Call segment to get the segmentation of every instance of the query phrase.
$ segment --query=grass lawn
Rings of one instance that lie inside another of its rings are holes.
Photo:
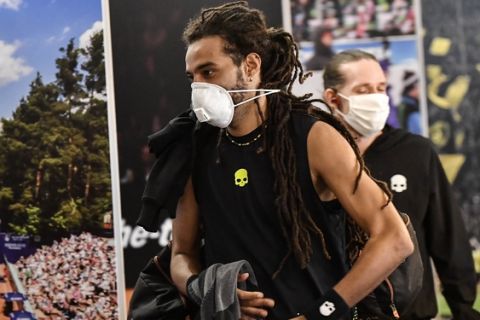
[[[439,315],[444,317],[448,317],[451,316],[451,312],[447,304],[445,299],[442,294],[437,294],[437,300],[439,308]],[[480,286],[478,286],[477,289],[477,295],[476,300],[474,304],[475,309],[480,311]]]
[[[445,299],[441,293],[437,291],[437,301],[439,309],[439,316],[443,316],[447,318],[451,317],[451,312],[447,304]],[[480,272],[480,250],[476,250],[472,252],[475,265],[475,269],[477,274],[477,277]],[[480,283],[477,282],[477,296],[474,305],[474,309],[480,311]],[[438,279],[438,278],[436,278],[436,281],[438,285]],[[437,284],[436,287],[438,290],[438,286]]]

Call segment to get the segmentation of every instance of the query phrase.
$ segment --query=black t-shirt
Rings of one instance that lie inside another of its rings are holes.
[[[302,270],[291,253],[278,276],[272,280],[272,276],[277,269],[288,251],[288,244],[282,233],[282,228],[275,204],[274,183],[274,174],[271,161],[267,152],[258,152],[263,143],[262,126],[244,137],[230,137],[223,135],[219,144],[215,139],[202,144],[197,152],[193,175],[194,189],[204,229],[205,245],[205,257],[207,266],[216,263],[228,263],[242,259],[249,261],[253,268],[261,290],[268,297],[275,299],[275,307],[269,314],[268,319],[288,319],[305,310],[327,290],[337,283],[346,272],[344,249],[344,227],[345,217],[341,211],[327,213],[323,208],[311,180],[307,154],[307,136],[311,127],[317,120],[305,114],[293,112],[289,128],[295,150],[297,165],[297,177],[305,204],[317,224],[324,234],[331,259],[326,259],[319,236],[312,234],[313,255],[307,267]],[[231,138],[240,144],[249,144],[240,146],[233,143]]]

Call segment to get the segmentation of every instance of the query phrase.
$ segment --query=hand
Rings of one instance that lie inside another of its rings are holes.
[[[294,318],[290,318],[289,320],[305,320],[307,319],[303,316],[298,316]]]
[[[267,317],[268,313],[267,309],[271,309],[274,305],[274,300],[269,298],[265,298],[263,292],[244,291],[246,290],[237,289],[237,293],[239,300],[241,308],[242,315],[240,320],[254,320],[258,318],[263,318]],[[240,282],[246,281],[250,275],[248,273],[244,273],[239,275],[238,280]]]

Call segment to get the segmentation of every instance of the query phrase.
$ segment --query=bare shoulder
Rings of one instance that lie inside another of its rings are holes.
[[[340,144],[345,146],[349,146],[349,143],[339,130],[333,127],[333,126],[326,122],[319,120],[313,124],[309,133],[309,139],[317,145],[320,146],[325,145],[329,146],[333,143],[336,144]]]
[[[309,133],[307,141],[308,153],[309,161],[313,168],[320,169],[319,166],[329,168],[332,166],[338,167],[348,163],[350,167],[356,157],[352,147],[346,139],[336,128],[325,122],[321,121],[317,121],[312,127]]]

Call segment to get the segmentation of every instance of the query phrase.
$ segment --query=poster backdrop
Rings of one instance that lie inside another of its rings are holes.
[[[360,0],[283,0],[283,9],[289,19],[284,20],[285,28],[291,31],[300,48],[300,57],[305,69],[313,73],[313,77],[308,79],[304,85],[294,87],[297,94],[313,93],[315,97],[320,97],[323,91],[322,70],[331,57],[337,52],[349,49],[360,49],[374,54],[378,59],[387,75],[389,85],[388,92],[391,99],[390,106],[391,110],[388,123],[395,127],[401,127],[418,134],[424,134],[424,125],[426,118],[426,114],[420,106],[421,99],[418,52],[417,17],[416,3],[412,0]]]
[[[102,9],[100,0],[62,0],[48,1],[10,0],[0,2],[0,232],[0,319],[118,319],[115,246],[112,225],[112,202],[109,149]]]
[[[113,62],[120,170],[124,258],[127,287],[133,287],[140,271],[149,259],[168,243],[171,230],[171,220],[166,220],[158,233],[148,233],[135,225],[140,209],[141,199],[146,177],[153,163],[153,159],[149,152],[147,144],[147,136],[162,128],[171,118],[190,107],[190,85],[185,75],[185,47],[181,39],[182,32],[189,19],[199,11],[201,7],[207,7],[224,3],[225,1],[168,0],[162,1],[153,0],[121,1],[109,1],[111,23]],[[282,27],[281,2],[274,0],[249,1],[252,6],[261,9],[266,13],[269,25]]]
[[[476,0],[459,0],[455,1],[441,0],[423,0],[422,4],[424,33],[425,68],[427,83],[429,129],[430,137],[437,147],[441,155],[442,162],[453,185],[466,222],[467,229],[471,237],[472,245],[480,251],[480,105],[480,55],[478,51],[480,44],[479,28],[480,2]]]

